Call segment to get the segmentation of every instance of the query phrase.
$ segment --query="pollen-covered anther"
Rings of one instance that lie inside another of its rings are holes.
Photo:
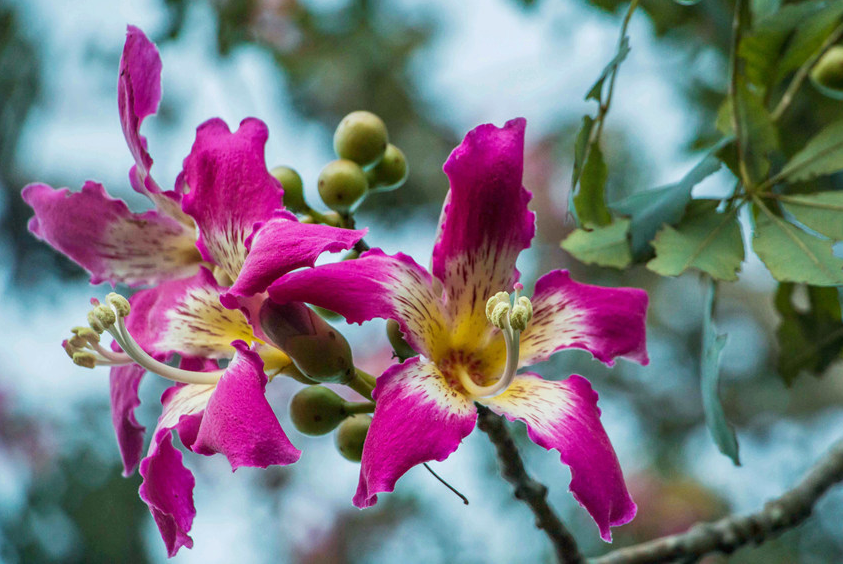
[[[495,326],[501,329],[505,329],[508,316],[511,309],[509,295],[504,292],[498,292],[487,301],[486,308],[487,319]]]
[[[71,331],[75,336],[85,340],[88,343],[92,345],[100,342],[100,337],[99,333],[94,330],[90,327],[85,327],[79,326],[71,329]]]
[[[526,328],[533,315],[533,310],[532,305],[529,299],[523,296],[518,298],[516,304],[512,309],[510,316],[510,323],[513,330],[518,331],[524,331]]]
[[[129,301],[121,295],[116,293],[111,293],[106,296],[106,300],[113,309],[117,316],[121,317],[125,317],[129,315],[131,309]]]
[[[95,354],[91,352],[85,351],[78,351],[73,353],[72,360],[76,365],[88,368],[94,368],[97,364],[97,358]]]
[[[88,313],[88,321],[91,328],[96,332],[100,334],[114,325],[116,321],[116,316],[114,312],[110,307],[100,304]]]

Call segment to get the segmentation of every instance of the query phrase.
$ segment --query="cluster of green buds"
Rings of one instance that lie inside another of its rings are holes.
[[[332,212],[322,213],[313,210],[304,197],[304,184],[300,175],[292,168],[285,166],[276,167],[271,172],[280,182],[284,190],[284,204],[290,210],[304,215],[303,221],[317,222],[340,227],[350,227],[349,217],[369,193],[396,189],[406,181],[408,170],[406,158],[401,150],[389,142],[387,129],[382,119],[368,111],[355,111],[344,117],[334,133],[333,144],[338,159],[327,164],[319,174],[317,187],[321,200]]]
[[[828,96],[836,99],[843,100],[843,45],[835,45],[828,50],[819,60],[812,69],[810,75],[812,82],[819,91]]]
[[[290,406],[290,417],[297,430],[308,435],[324,435],[336,430],[335,442],[338,450],[346,459],[356,462],[361,461],[363,445],[372,419],[369,414],[374,410],[374,404],[370,402],[362,403],[349,402],[327,387],[318,384],[299,391],[292,399]]]

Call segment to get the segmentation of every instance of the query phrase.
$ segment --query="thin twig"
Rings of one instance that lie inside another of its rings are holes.
[[[816,63],[837,41],[843,34],[843,23],[841,23],[826,39],[817,51],[798,69],[779,102],[771,114],[771,118],[774,122],[779,120],[792,102],[797,92],[813,67]]]
[[[748,191],[752,188],[752,180],[747,169],[746,160],[747,148],[744,144],[745,136],[743,129],[744,124],[739,114],[742,110],[740,99],[741,95],[738,80],[742,73],[740,66],[739,49],[741,37],[745,26],[746,7],[745,0],[736,0],[732,29],[732,42],[730,56],[730,67],[729,98],[731,105],[731,119],[734,132],[738,158],[738,167],[741,181]]]
[[[654,564],[678,561],[693,562],[705,555],[716,552],[730,553],[751,543],[758,545],[786,530],[797,526],[809,517],[819,499],[833,486],[843,481],[843,439],[833,446],[827,454],[815,464],[795,487],[778,498],[769,502],[758,512],[743,516],[730,516],[711,523],[701,523],[694,526],[686,533],[669,536],[614,551],[604,556],[589,560],[589,564]]]
[[[573,537],[547,502],[547,487],[533,479],[527,474],[518,450],[502,419],[486,407],[478,405],[478,428],[489,436],[496,449],[503,477],[514,486],[515,497],[529,506],[536,518],[536,526],[544,531],[552,542],[558,561],[562,564],[586,564]]]

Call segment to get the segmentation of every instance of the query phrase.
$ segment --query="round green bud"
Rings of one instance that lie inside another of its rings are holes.
[[[837,99],[843,99],[843,45],[837,45],[830,48],[820,59],[811,70],[810,75],[812,82],[818,90],[827,96]]]
[[[324,224],[334,227],[341,227],[343,224],[343,220],[341,215],[335,211],[331,211],[324,214],[322,214],[324,219]]]
[[[335,153],[342,159],[347,159],[353,161],[362,167],[366,167],[376,164],[383,156],[388,144],[388,135],[386,125],[377,115],[366,111],[356,111],[345,116],[336,129],[333,140]]]
[[[407,359],[418,355],[406,341],[403,337],[403,334],[397,321],[390,319],[388,319],[386,328],[388,339],[396,355],[402,362]]]
[[[367,177],[371,191],[388,191],[396,189],[405,183],[408,173],[408,167],[406,158],[402,151],[394,145],[389,144],[381,161],[374,167],[367,171]]]
[[[348,460],[355,462],[360,462],[362,458],[363,448],[367,434],[372,421],[372,416],[365,414],[358,414],[344,420],[340,425],[336,435],[336,446],[342,456]]]
[[[368,182],[362,168],[355,162],[345,159],[338,159],[327,164],[320,173],[318,181],[318,190],[321,198],[328,207],[336,211],[347,211],[356,206],[365,195],[368,189]]]
[[[308,435],[324,435],[335,429],[347,416],[344,406],[346,402],[333,391],[323,386],[316,385],[303,389],[293,396],[290,406],[290,417],[297,430]]]
[[[294,212],[303,213],[309,209],[304,197],[304,189],[302,179],[298,172],[291,168],[286,166],[279,166],[271,169],[270,174],[280,182],[284,191],[283,196],[283,200],[284,206]]]

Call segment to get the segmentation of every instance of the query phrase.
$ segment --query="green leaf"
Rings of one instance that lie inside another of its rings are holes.
[[[626,219],[617,219],[613,224],[591,230],[579,229],[575,230],[561,243],[561,247],[571,254],[581,262],[622,269],[628,267],[632,260],[627,237],[627,232],[630,222]]]
[[[783,208],[795,217],[799,222],[813,230],[837,241],[843,240],[843,191],[826,191],[803,195],[783,195],[778,198]]]
[[[599,103],[602,101],[602,92],[604,83],[611,73],[615,72],[618,67],[625,59],[630,51],[629,40],[629,36],[624,36],[621,40],[616,54],[603,70],[600,76],[590,89],[586,95],[585,100],[593,99]]]
[[[827,126],[808,142],[804,148],[793,156],[776,177],[780,179],[785,179],[791,182],[796,182],[808,180],[817,176],[829,174],[843,170],[843,119]]]
[[[632,253],[636,259],[641,259],[651,254],[650,242],[663,224],[676,224],[682,217],[686,207],[691,199],[691,193],[694,186],[718,170],[721,165],[715,154],[724,144],[731,141],[727,139],[715,146],[708,155],[679,181],[667,186],[634,194],[609,206],[614,212],[631,217],[630,233]]]
[[[761,96],[747,87],[743,82],[739,81],[735,95],[737,107],[736,118],[739,124],[738,140],[743,150],[744,158],[751,181],[757,182],[766,177],[770,167],[770,156],[778,147],[778,134],[774,124]]]
[[[582,125],[577,135],[574,151],[574,158],[572,179],[571,186],[575,187],[579,181],[580,175],[582,174],[583,162],[585,158],[589,139],[594,125],[594,120],[590,115],[583,116]]]
[[[598,144],[594,143],[591,147],[581,175],[579,188],[573,199],[576,213],[580,221],[587,227],[604,226],[612,223],[612,217],[605,203],[605,186],[608,175],[608,171]]]
[[[720,354],[727,341],[727,335],[723,334],[718,335],[712,321],[715,293],[715,284],[712,280],[708,285],[702,331],[701,384],[702,401],[706,424],[716,445],[720,451],[731,459],[736,466],[740,466],[739,455],[739,448],[734,429],[726,419],[720,399],[719,392],[719,368]]]
[[[779,354],[777,362],[778,372],[789,387],[802,371],[807,371],[817,376],[821,376],[833,362],[839,358],[843,349],[843,322],[841,322],[841,310],[838,289],[807,286],[809,309],[804,312],[796,311],[792,299],[796,286],[790,283],[780,283],[774,302],[781,317],[781,322],[777,330]]]
[[[675,229],[666,225],[656,236],[652,244],[656,251],[656,257],[647,263],[646,268],[663,276],[676,276],[683,273],[689,268],[695,268],[705,272],[717,279],[731,281],[737,280],[737,273],[744,259],[744,251],[739,224],[736,217],[736,210],[726,213],[717,213],[718,200],[694,200],[688,207],[686,215]]]
[[[775,80],[779,81],[801,66],[819,49],[828,37],[840,23],[840,19],[843,14],[843,2],[836,0],[828,3],[823,9],[807,18],[799,25],[784,54],[778,63]]]
[[[826,7],[828,0],[816,0],[797,4],[788,4],[773,14],[765,17],[761,17],[753,29],[745,34],[741,40],[738,52],[739,57],[745,61],[744,72],[749,83],[755,86],[759,89],[760,94],[764,95],[776,73],[776,67],[779,62],[787,39],[802,22]]]
[[[753,241],[753,248],[777,280],[784,282],[800,282],[820,286],[831,286],[843,284],[843,261],[832,254],[832,241],[815,237],[805,232],[775,215],[767,207],[753,206],[755,223]]]

